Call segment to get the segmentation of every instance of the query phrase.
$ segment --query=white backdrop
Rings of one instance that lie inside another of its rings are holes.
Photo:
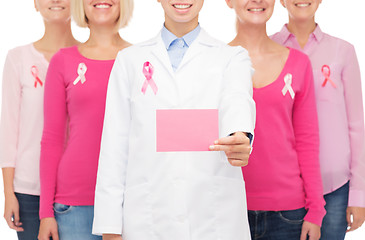
[[[320,25],[323,31],[351,42],[355,46],[360,64],[363,82],[363,89],[364,91],[365,52],[365,32],[364,28],[365,22],[365,2],[360,0],[324,0],[317,14],[317,21]],[[1,29],[0,44],[0,75],[2,75],[2,68],[8,50],[17,46],[26,44],[35,41],[41,37],[44,29],[43,28],[42,19],[33,7],[33,0],[13,0],[11,1],[1,1],[0,16],[0,25]],[[163,23],[163,14],[162,9],[156,0],[135,0],[135,10],[133,19],[126,29],[121,30],[121,36],[132,43],[139,42],[154,37],[161,28]],[[232,40],[235,34],[235,16],[233,11],[227,7],[224,0],[206,0],[200,18],[200,24],[204,28],[213,36],[226,42]],[[272,34],[280,30],[283,25],[287,20],[287,13],[277,0],[274,14],[268,25],[268,33]],[[8,228],[4,220],[1,216],[0,219],[0,240],[16,240],[16,233]],[[347,235],[346,240],[361,240],[365,239],[365,225],[360,229]],[[89,35],[87,29],[81,29],[73,25],[73,32],[76,38],[80,41],[85,41]],[[0,215],[3,216],[3,206],[4,202],[2,178],[0,179]]]

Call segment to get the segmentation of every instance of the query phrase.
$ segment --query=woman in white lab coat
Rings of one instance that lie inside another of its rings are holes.
[[[206,240],[211,239],[234,240],[250,239],[247,217],[245,191],[241,168],[230,165],[237,165],[239,152],[236,145],[226,145],[239,140],[242,134],[245,139],[245,144],[249,146],[249,139],[241,133],[253,133],[255,121],[255,105],[252,98],[251,63],[246,50],[240,47],[230,47],[210,37],[203,29],[189,47],[177,69],[173,70],[166,47],[160,33],[156,38],[123,50],[119,53],[112,70],[109,82],[96,190],[93,234],[104,234],[104,239],[138,240],[143,239],[168,240],[193,239]],[[219,152],[156,152],[156,113],[157,109],[219,109],[219,136],[224,138],[217,142],[214,150],[224,150],[231,163]],[[183,36],[198,27],[198,19],[194,17],[192,28],[184,28],[185,23],[181,24],[177,32],[174,23],[174,15],[178,10],[163,0],[162,4],[166,13],[165,27],[175,35]],[[179,17],[180,23],[188,18],[193,10],[196,17],[204,1],[200,0]],[[235,132],[242,132],[230,137],[225,137]],[[145,69],[146,64],[151,67]]]

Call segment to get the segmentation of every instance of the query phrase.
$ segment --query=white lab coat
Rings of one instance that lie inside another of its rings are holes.
[[[220,137],[239,131],[253,133],[255,121],[255,106],[252,96],[251,64],[247,51],[240,47],[230,47],[212,38],[203,29],[187,51],[178,69],[174,73],[160,33],[156,38],[121,51],[117,57],[111,73],[108,89],[96,189],[93,234],[107,233],[122,234],[123,240],[246,240],[250,239],[246,205],[245,189],[241,168],[230,165],[223,152],[156,152],[156,109],[219,109]],[[148,61],[154,66],[153,79],[159,89],[156,96],[149,85],[144,95],[141,90],[146,78],[143,73],[143,64]]]

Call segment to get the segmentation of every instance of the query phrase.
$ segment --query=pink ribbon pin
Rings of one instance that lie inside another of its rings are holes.
[[[154,72],[154,69],[151,63],[149,62],[145,62],[143,66],[143,73],[146,78],[146,79],[142,87],[142,93],[145,94],[147,89],[148,85],[150,85],[155,95],[156,95],[158,90],[157,86],[152,77]]]
[[[39,82],[40,86],[43,86],[43,82],[40,80],[39,75],[39,71],[37,67],[36,66],[32,66],[31,68],[31,72],[34,78],[35,78],[34,87],[37,88],[37,85]]]
[[[282,93],[284,97],[288,91],[290,95],[293,100],[295,96],[295,93],[291,85],[292,85],[292,74],[288,73],[284,78],[284,81],[285,85],[283,89],[282,88]]]
[[[85,74],[87,70],[87,68],[85,64],[86,63],[80,63],[78,67],[77,74],[78,72],[78,77],[74,80],[73,84],[76,85],[80,80],[82,84],[86,81],[86,79]]]
[[[337,88],[335,84],[330,78],[331,73],[330,71],[330,67],[327,65],[323,65],[322,68],[322,72],[325,78],[324,82],[322,83],[322,87],[326,87],[324,86],[326,85],[328,81],[332,84],[334,88]]]

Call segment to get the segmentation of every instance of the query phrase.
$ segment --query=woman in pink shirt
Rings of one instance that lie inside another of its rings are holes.
[[[73,0],[71,4],[71,13],[78,26],[90,28],[90,38],[84,43],[77,46],[62,49],[52,58],[47,75],[44,100],[44,127],[41,145],[40,175],[41,183],[39,240],[47,240],[51,237],[55,240],[76,240],[100,239],[102,237],[91,235],[93,216],[94,195],[106,96],[108,82],[111,69],[118,51],[131,45],[121,38],[118,32],[120,28],[126,26],[132,14],[133,0],[112,0],[104,1],[82,0]],[[66,128],[68,137],[65,145]]]
[[[43,98],[45,78],[50,58],[61,48],[71,46],[78,43],[73,37],[71,31],[71,20],[69,4],[69,0],[54,1],[48,0],[35,0],[35,9],[40,12],[44,22],[45,31],[43,37],[36,42],[15,48],[9,51],[3,71],[2,104],[2,109],[0,129],[0,165],[2,169],[4,182],[5,204],[4,217],[9,227],[17,231],[18,238],[32,240],[37,239],[39,226],[39,200],[40,190],[39,171],[40,145],[43,127]]]
[[[227,4],[236,11],[237,19],[237,37],[229,44],[233,46],[240,45],[248,50],[255,70],[253,77],[253,84],[254,88],[253,97],[256,103],[256,118],[255,139],[253,143],[253,149],[248,166],[242,169],[246,183],[247,200],[251,233],[251,238],[263,240],[268,239],[303,240],[309,239],[318,240],[320,236],[320,227],[325,214],[320,172],[318,153],[319,145],[317,115],[316,111],[312,69],[308,57],[299,51],[281,46],[269,38],[266,32],[266,22],[271,18],[276,0],[226,0]]]
[[[315,21],[315,14],[321,0],[302,1],[288,0],[281,0],[282,5],[287,8],[289,15],[289,23],[284,26],[281,31],[272,36],[273,40],[283,45],[300,50],[307,54],[311,60],[314,76],[314,85],[318,112],[320,143],[320,161],[327,215],[323,219],[322,234],[322,239],[344,239],[347,228],[351,231],[360,227],[365,220],[365,150],[364,117],[360,74],[359,67],[354,47],[346,41],[336,38],[322,32],[320,28]]]

